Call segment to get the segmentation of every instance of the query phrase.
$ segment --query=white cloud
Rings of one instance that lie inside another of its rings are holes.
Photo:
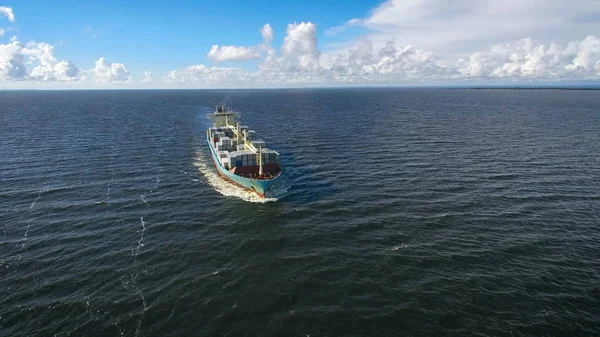
[[[71,61],[58,61],[54,56],[54,47],[46,43],[30,43],[25,51],[30,57],[30,61],[39,61],[39,65],[33,68],[28,76],[32,79],[40,81],[77,81],[80,71]]]
[[[303,69],[313,69],[319,67],[319,55],[317,35],[316,34],[317,30],[315,25],[310,22],[302,22],[299,24],[289,24],[287,27],[287,35],[285,36],[283,46],[281,47],[284,58],[293,63],[291,64]]]
[[[435,52],[440,55],[453,57],[456,53],[468,53],[497,44],[529,37],[543,43],[572,41],[592,33],[597,33],[600,22],[600,2],[596,0],[578,0],[576,3],[570,0],[553,0],[549,1],[537,0],[524,1],[520,0],[461,0],[457,1],[437,0],[388,0],[373,9],[368,17],[352,19],[343,27],[338,27],[328,30],[334,33],[346,27],[359,25],[370,29],[369,37],[378,45],[382,45],[393,37],[398,44],[405,45],[409,44]]]
[[[255,47],[247,47],[229,46],[225,46],[213,45],[210,50],[207,56],[210,59],[216,62],[231,61],[238,61],[256,59],[260,57],[260,55]]]
[[[15,16],[13,12],[12,8],[8,7],[0,6],[0,15],[3,15],[7,17],[10,22],[15,22]]]
[[[271,49],[270,45],[274,35],[271,26],[267,23],[259,30],[263,39],[263,43],[255,46],[246,47],[240,46],[227,46],[213,45],[209,51],[207,57],[217,63],[227,61],[241,61],[257,59],[261,58],[261,51],[266,51],[268,54]]]
[[[95,68],[90,71],[82,71],[69,60],[57,60],[54,54],[54,46],[47,43],[31,41],[25,45],[14,35],[7,44],[0,44],[0,83],[4,82],[19,87],[24,87],[24,83],[30,83],[34,86],[38,83],[50,82],[57,83],[73,83],[85,86],[93,86],[97,83],[131,83],[135,81],[124,64],[108,62],[105,58],[101,58],[95,62]],[[16,21],[11,7],[0,7],[0,16],[6,16],[10,22]],[[147,83],[151,81],[151,74],[146,71],[144,79],[135,79],[136,83]],[[4,35],[4,30],[0,28],[0,36]]]
[[[94,68],[88,71],[81,70],[71,61],[57,59],[54,52],[55,47],[47,43],[41,42],[29,42],[25,44],[13,36],[7,44],[0,44],[0,84],[22,88],[43,86],[43,83],[53,83],[59,87],[95,87],[100,83],[103,87],[109,84],[146,85],[153,82],[150,72],[145,72],[143,78],[134,78],[129,72],[126,66],[120,63],[112,63],[103,58],[96,61]]]
[[[144,73],[144,77],[141,81],[141,83],[146,83],[144,84],[153,83],[152,73],[148,71],[145,71]]]
[[[326,30],[325,34],[329,36],[335,35],[346,30],[351,27],[356,26],[364,26],[364,20],[356,18],[350,20],[343,25],[341,26],[332,27]]]
[[[53,45],[41,42],[22,43],[14,36],[5,44],[0,44],[0,81],[23,87],[30,83],[52,82],[75,87],[105,87],[113,85],[133,87],[266,87],[365,84],[402,85],[452,83],[485,83],[512,82],[600,80],[600,3],[596,0],[580,0],[576,6],[565,0],[507,0],[500,2],[493,0],[388,0],[377,7],[366,17],[349,20],[346,25],[329,29],[325,34],[335,34],[351,26],[361,26],[368,29],[367,35],[338,44],[336,49],[328,48],[321,52],[316,25],[310,22],[288,24],[282,45],[273,46],[275,33],[269,23],[259,29],[263,41],[252,46],[213,45],[206,56],[215,63],[256,59],[260,60],[255,70],[197,64],[170,72],[155,79],[148,70],[141,76],[131,74],[125,64],[112,62],[100,57],[91,69],[83,71],[69,61],[56,59]],[[12,9],[0,6],[0,15],[14,22]],[[84,32],[92,33],[90,26]]]
[[[452,67],[444,64],[435,57],[432,53],[417,49],[411,46],[397,47],[393,41],[389,41],[386,45],[374,52],[372,42],[366,38],[362,38],[357,47],[340,54],[329,54],[324,57],[329,60],[322,62],[336,83],[353,83],[366,84],[371,83],[388,84],[400,81],[438,80],[452,75],[456,72]]]
[[[469,78],[489,78],[534,79],[551,79],[555,80],[566,79],[600,79],[600,39],[595,36],[589,36],[581,41],[572,41],[565,47],[555,43],[546,44],[535,43],[531,38],[523,39],[515,43],[495,45],[488,52],[477,52],[472,54],[468,60],[459,59],[456,63],[457,68],[462,76]]]
[[[468,54],[464,57],[438,57],[436,53],[409,45],[399,45],[393,39],[378,47],[368,36],[356,40],[351,48],[325,53],[319,51],[315,24],[309,23],[289,24],[279,55],[270,46],[255,72],[237,68],[207,67],[203,65],[195,65],[188,68],[171,72],[165,80],[169,83],[176,83],[181,86],[220,87],[269,87],[274,86],[372,84],[426,84],[447,83],[457,80],[463,82],[484,80],[488,81],[513,80],[521,81],[540,80],[575,80],[600,79],[600,38],[593,35],[562,45],[556,42],[542,43],[530,38],[521,39],[514,42],[497,44]]]
[[[164,79],[165,82],[171,84],[193,84],[200,87],[221,86],[242,86],[252,83],[251,78],[253,75],[242,69],[238,68],[216,67],[207,67],[203,65],[195,65],[179,70],[171,71]]]
[[[600,38],[593,36],[589,36],[578,45],[576,56],[568,66],[567,64],[567,69],[573,71],[582,71],[588,74],[600,75]],[[563,52],[568,55],[575,46],[570,46]]]
[[[27,71],[25,63],[26,61],[26,55],[23,54],[24,45],[16,40],[11,40],[11,42],[7,44],[0,44],[0,79],[16,80],[25,79],[27,75]]]
[[[41,43],[31,42],[25,45],[13,37],[9,44],[0,44],[0,79],[15,81],[20,81],[29,80],[46,82],[51,81],[58,81],[62,82],[71,81],[75,81],[79,79],[80,71],[71,61],[58,61],[54,56],[54,47],[46,43]],[[27,65],[38,64],[28,71]]]
[[[95,63],[95,67],[92,71],[93,76],[96,81],[102,83],[113,83],[126,82],[132,79],[127,68],[125,64],[119,63],[112,63],[105,59],[106,58],[100,57]]]
[[[269,43],[273,40],[274,34],[274,33],[271,26],[267,23],[262,27],[260,31],[264,41],[266,42],[264,43]]]

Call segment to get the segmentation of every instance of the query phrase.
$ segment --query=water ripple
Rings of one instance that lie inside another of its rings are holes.
[[[0,274],[0,335],[13,336],[93,335],[124,336],[254,335],[259,336],[398,336],[488,335],[492,336],[595,335],[600,325],[600,288],[597,281],[600,277],[600,176],[598,91],[388,89],[321,90],[0,92]],[[212,166],[204,137],[210,107],[225,100],[242,109],[244,121],[280,153],[285,172],[273,198],[261,199],[222,180]]]

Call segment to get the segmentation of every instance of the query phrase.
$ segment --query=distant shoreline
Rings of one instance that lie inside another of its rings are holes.
[[[455,88],[444,88],[451,90],[600,90],[600,87],[457,87]]]

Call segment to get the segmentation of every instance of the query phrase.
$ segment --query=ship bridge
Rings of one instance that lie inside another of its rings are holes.
[[[236,124],[240,118],[240,114],[230,109],[225,107],[223,103],[220,105],[216,106],[214,113],[208,114],[205,116],[209,119],[214,121],[214,127],[227,127]]]

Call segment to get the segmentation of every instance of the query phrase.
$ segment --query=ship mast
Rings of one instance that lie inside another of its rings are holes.
[[[263,177],[263,163],[262,152],[262,148],[259,148],[258,150],[259,172],[259,176]]]

